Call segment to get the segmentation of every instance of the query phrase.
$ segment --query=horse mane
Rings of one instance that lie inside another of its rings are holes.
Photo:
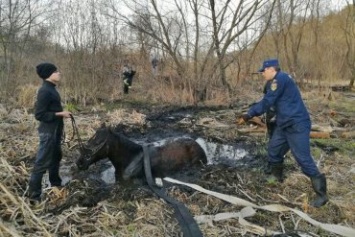
[[[122,134],[116,131],[111,127],[108,127],[108,131],[116,138],[121,145],[122,143],[124,147],[128,150],[134,152],[140,151],[144,148],[142,146],[132,141],[128,138]]]

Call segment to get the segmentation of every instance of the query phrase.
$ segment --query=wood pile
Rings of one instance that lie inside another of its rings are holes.
[[[328,120],[328,123],[314,123],[312,118],[312,126],[310,136],[310,138],[321,139],[337,138],[341,138],[350,139],[355,138],[355,119],[354,119],[347,115],[331,110],[328,115],[324,120]],[[261,115],[261,117],[253,117],[246,124],[242,118],[237,118],[236,122],[237,126],[244,126],[237,130],[243,133],[247,133],[253,134],[262,133],[267,134],[267,127],[264,119]],[[249,127],[244,127],[247,125]]]

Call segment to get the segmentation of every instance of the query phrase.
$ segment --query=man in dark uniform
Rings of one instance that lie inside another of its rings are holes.
[[[128,94],[130,88],[131,88],[134,75],[135,75],[136,71],[132,69],[128,64],[124,65],[123,72],[122,71],[124,86],[124,94]]]
[[[36,70],[39,77],[43,79],[43,83],[37,94],[37,100],[35,106],[35,117],[40,123],[38,129],[40,142],[35,162],[29,182],[29,196],[31,200],[41,201],[42,185],[42,179],[44,174],[48,169],[49,175],[49,180],[52,186],[61,186],[62,181],[59,175],[59,170],[60,162],[62,157],[61,142],[64,127],[63,118],[70,118],[71,113],[63,110],[61,103],[61,98],[55,87],[60,82],[60,74],[56,66],[50,63],[42,63],[36,66]]]
[[[273,107],[275,108],[276,118],[276,125],[268,145],[268,161],[271,168],[271,175],[281,183],[283,179],[283,163],[286,152],[290,149],[297,162],[300,166],[304,174],[310,177],[313,188],[317,195],[316,199],[311,204],[315,207],[319,207],[323,205],[328,201],[325,175],[319,171],[310,153],[310,138],[311,122],[309,114],[303,101],[299,90],[291,76],[280,70],[279,63],[277,59],[264,60],[262,68],[259,71],[266,80],[270,83],[266,89],[266,93],[261,101],[252,106],[247,113],[243,115],[243,119],[246,121],[255,116],[258,116],[266,112]]]

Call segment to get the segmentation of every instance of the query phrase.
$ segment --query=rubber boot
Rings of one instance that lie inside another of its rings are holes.
[[[271,174],[267,176],[266,181],[269,182],[273,182],[271,181],[275,180],[281,183],[283,182],[283,164],[281,163],[279,164],[269,164],[270,166],[270,172]]]
[[[30,177],[28,191],[28,196],[31,200],[40,202],[41,200],[42,188],[42,184],[43,172],[33,172]]]
[[[319,174],[318,176],[312,177],[311,176],[311,180],[312,186],[316,194],[316,196],[315,200],[311,202],[311,204],[312,206],[317,208],[322,206],[326,204],[328,202],[327,191],[326,179],[324,174]]]

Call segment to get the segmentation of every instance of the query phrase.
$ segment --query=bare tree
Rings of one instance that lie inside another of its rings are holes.
[[[348,0],[347,5],[347,15],[344,30],[346,42],[346,61],[348,65],[351,72],[351,77],[350,81],[349,86],[352,87],[354,86],[355,78],[355,0],[353,0],[351,4]]]
[[[141,39],[145,39],[140,41],[146,43],[151,43],[150,47],[161,50],[166,62],[167,59],[165,55],[169,56],[169,60],[173,61],[174,69],[177,73],[178,77],[170,81],[176,84],[182,83],[183,87],[188,90],[193,90],[191,83],[192,78],[187,76],[190,68],[189,61],[191,58],[191,47],[195,50],[194,56],[199,51],[190,40],[192,38],[199,38],[192,35],[200,33],[192,33],[194,32],[199,32],[192,29],[193,25],[187,21],[185,13],[189,7],[188,3],[192,3],[191,6],[195,6],[193,2],[176,1],[170,2],[167,4],[165,9],[154,0],[143,3],[139,1],[125,1],[125,5],[126,11],[122,11],[122,6],[119,8],[116,7],[115,1],[111,1],[107,6],[106,14],[114,19],[118,19],[130,28],[126,30],[130,30],[136,33]],[[197,72],[197,63],[195,63],[195,72]],[[167,9],[172,6],[175,9]]]
[[[321,0],[314,0],[312,4],[312,12],[310,18],[312,30],[312,32],[314,36],[314,40],[312,45],[315,53],[314,56],[316,62],[321,62],[321,47],[319,43],[319,37],[321,14],[320,15],[321,5],[320,7]],[[321,90],[321,76],[320,72],[316,72],[317,79],[318,83],[318,89]]]
[[[300,63],[299,56],[301,45],[305,31],[305,29],[308,23],[308,17],[311,13],[311,4],[314,0],[277,0],[276,9],[276,14],[274,20],[274,24],[272,24],[272,33],[274,40],[276,50],[278,54],[282,54],[285,59],[287,67],[289,68],[291,74],[296,78],[299,76],[300,84],[301,86],[303,83],[303,76],[304,69]]]
[[[161,47],[171,58],[175,65],[175,69],[182,79],[189,78],[186,83],[192,92],[196,89],[201,90],[201,83],[196,83],[201,81],[202,78],[206,78],[202,90],[205,90],[210,80],[216,76],[221,84],[230,92],[232,90],[228,81],[226,73],[226,69],[235,61],[235,57],[227,56],[232,52],[245,50],[257,40],[260,32],[255,30],[255,26],[262,16],[255,13],[261,12],[261,8],[266,5],[266,1],[254,1],[246,0],[235,2],[230,0],[216,2],[213,0],[205,0],[201,1],[193,0],[183,1],[175,0],[171,1],[164,6],[158,5],[156,0],[151,0],[143,4],[138,1],[124,1],[127,11],[122,11],[122,5],[119,9],[113,0],[111,1],[105,13],[113,18],[119,19],[130,27],[131,29],[141,33],[157,42]],[[195,83],[191,81],[191,77],[187,77],[188,72],[191,76],[190,70],[192,72]]]
[[[102,16],[99,11],[100,5],[101,3],[96,0],[92,0],[86,4],[84,4],[77,2],[68,2],[66,5],[62,4],[62,12],[64,13],[62,22],[64,23],[61,41],[65,42],[67,51],[67,56],[69,60],[70,67],[67,72],[67,78],[66,82],[68,99],[77,101],[81,100],[82,103],[86,104],[87,100],[95,98],[104,84],[106,72],[105,70],[106,66],[104,66],[110,60],[103,60],[101,52],[105,47],[103,46],[109,43],[104,32],[104,27],[101,23]]]
[[[1,68],[0,73],[0,82],[2,88],[7,87],[10,85],[14,86],[13,80],[11,80],[15,72],[16,61],[20,60],[25,46],[30,35],[32,27],[41,20],[39,18],[41,15],[40,10],[41,6],[37,0],[9,0],[7,1],[1,1],[0,4],[0,56],[1,60],[0,64]]]
[[[326,41],[322,36],[323,25],[321,11],[324,7],[320,0],[243,0],[239,1],[225,0],[168,0],[164,1],[152,0],[143,1],[135,0],[91,0],[83,2],[68,1],[20,0],[0,1],[0,81],[1,85],[10,84],[10,78],[20,71],[16,68],[30,66],[33,71],[33,64],[43,59],[53,60],[66,68],[64,88],[71,93],[69,97],[79,100],[85,97],[98,95],[103,87],[112,88],[113,71],[121,65],[125,58],[135,59],[141,63],[143,72],[149,64],[149,54],[157,52],[165,65],[164,70],[159,72],[157,79],[170,78],[171,88],[183,88],[186,98],[193,101],[200,97],[208,98],[206,91],[212,96],[215,88],[226,91],[225,95],[234,96],[236,86],[240,78],[245,78],[254,65],[252,60],[267,55],[274,54],[284,58],[284,62],[295,76],[306,74],[310,69],[309,61],[324,61],[322,48]],[[347,68],[351,68],[353,57],[353,15],[350,11],[344,29],[346,36]],[[62,9],[54,14],[45,14],[42,7],[46,4]],[[307,58],[303,54],[311,45],[315,60]],[[312,28],[312,37],[305,32]],[[143,76],[151,74],[137,73]],[[346,53],[342,50],[337,55]],[[270,45],[270,39],[275,43]],[[318,71],[322,72],[320,64]]]
[[[217,57],[216,65],[220,73],[220,78],[223,85],[227,87],[229,94],[232,91],[226,77],[226,72],[225,70],[236,58],[229,59],[225,58],[231,49],[231,46],[237,46],[236,50],[240,52],[246,49],[261,37],[263,36],[255,34],[254,38],[245,40],[243,38],[254,29],[257,22],[261,20],[263,16],[255,14],[263,7],[265,7],[266,3],[262,1],[239,1],[236,5],[234,1],[226,0],[219,11],[216,10],[216,4],[214,0],[209,0],[211,12],[211,18],[213,26],[213,37],[214,51]]]
[[[261,42],[269,31],[272,35],[272,33],[274,33],[269,30],[273,13],[275,8],[276,1],[272,1],[274,2],[269,3],[269,5],[265,6],[265,11],[261,13],[260,24],[258,34],[258,36],[255,42],[253,42],[252,47],[249,53],[249,56],[247,61],[246,72],[248,74],[250,74],[251,70],[250,68],[252,64],[252,60],[254,57],[256,50],[259,49],[259,46]],[[278,56],[278,51],[277,54]]]

